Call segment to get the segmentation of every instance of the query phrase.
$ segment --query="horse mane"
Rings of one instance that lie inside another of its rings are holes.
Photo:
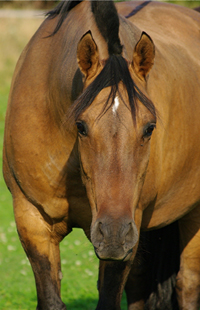
[[[68,14],[68,12],[81,2],[84,0],[62,0],[56,7],[48,12],[47,11],[46,17],[52,19],[59,15],[59,20],[56,26],[56,27],[51,35],[52,36],[56,34],[62,25]]]
[[[147,5],[153,1],[151,0],[145,0],[144,2],[136,6],[129,14],[125,16],[125,18],[129,18],[135,15],[136,14]]]
[[[121,55],[122,53],[122,48],[123,48],[120,42],[119,35],[119,19],[117,11],[115,6],[113,2],[111,1],[91,1],[91,5],[92,11],[94,15],[97,26],[108,45],[108,49],[109,55],[114,55],[112,54]]]
[[[117,92],[122,99],[122,97],[119,92],[119,82],[122,82],[126,89],[128,95],[131,112],[134,120],[136,119],[137,100],[140,100],[145,107],[156,117],[156,111],[154,105],[140,90],[136,85],[133,80],[130,74],[126,60],[120,55],[110,55],[104,67],[100,73],[96,78],[85,90],[72,105],[71,110],[70,116],[72,116],[77,120],[82,113],[91,105],[95,98],[101,90],[105,88],[110,86],[111,88],[109,95],[103,107],[101,115],[105,114],[109,108],[113,105],[115,99]],[[123,101],[125,105],[127,104]]]
[[[104,67],[100,73],[96,78],[78,98],[72,105],[70,115],[75,117],[76,120],[92,103],[99,92],[106,87],[110,86],[111,88],[110,93],[104,106],[102,111],[102,115],[112,106],[117,92],[121,98],[118,86],[119,82],[123,83],[127,91],[131,112],[134,120],[136,119],[137,99],[141,101],[146,108],[156,117],[156,112],[153,103],[141,92],[132,79],[128,67],[126,60],[123,58],[122,53],[123,47],[120,42],[119,35],[119,17],[115,6],[112,0],[95,1],[91,1],[91,10],[94,16],[98,28],[105,40],[108,46],[109,57]],[[52,35],[53,35],[59,30],[69,11],[81,2],[82,0],[75,1],[71,0],[65,1],[64,0],[55,8],[47,13],[48,18],[53,18],[60,15],[57,25]]]

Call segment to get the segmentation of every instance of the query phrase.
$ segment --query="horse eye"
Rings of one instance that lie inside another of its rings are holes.
[[[78,133],[79,133],[84,136],[88,135],[87,134],[86,125],[82,122],[76,122],[77,130],[78,128]]]
[[[155,127],[155,124],[152,124],[148,126],[144,131],[144,137],[150,137],[152,134]]]

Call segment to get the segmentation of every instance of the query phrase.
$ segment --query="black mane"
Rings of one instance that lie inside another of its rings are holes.
[[[67,0],[62,0],[56,7],[48,12],[47,11],[46,17],[52,19],[59,15],[60,15],[60,17],[58,22],[56,26],[56,27],[51,35],[52,36],[57,33],[61,26],[67,16],[68,12],[81,2],[84,0],[71,0],[65,1]]]
[[[129,14],[124,17],[129,18],[135,15],[136,14],[147,5],[153,1],[151,0],[145,0],[144,2],[136,6]]]
[[[113,104],[117,92],[121,98],[118,86],[121,81],[126,89],[128,96],[131,111],[134,121],[136,118],[137,100],[141,101],[146,108],[156,117],[156,112],[153,104],[138,88],[131,77],[126,60],[122,56],[122,51],[123,47],[120,42],[119,35],[119,19],[117,11],[112,0],[104,0],[96,1],[91,1],[91,9],[95,18],[96,23],[99,30],[107,43],[109,55],[110,55],[103,69],[93,82],[92,82],[72,105],[71,116],[73,115],[76,120],[92,103],[99,92],[103,89],[109,86],[111,87],[110,93],[102,109],[102,114],[104,114]],[[56,27],[52,35],[54,35],[60,28],[69,11],[81,2],[83,0],[69,0],[67,1],[63,0],[56,8],[47,13],[48,18],[53,18],[58,15],[60,15],[60,17]]]
[[[91,0],[91,9],[94,15],[96,23],[102,35],[108,44],[108,48],[109,54],[118,54],[118,55],[122,53],[122,45],[120,44],[120,40],[118,35],[119,31],[119,20],[116,8],[112,0]],[[84,0],[62,0],[55,8],[51,10],[46,14],[47,18],[51,18],[52,19],[59,15],[59,19],[55,29],[51,35],[52,36],[56,34],[62,25],[68,14],[71,9],[72,9]]]
[[[84,111],[91,105],[95,98],[101,90],[107,87],[111,87],[110,93],[102,109],[102,115],[113,105],[116,94],[118,93],[121,98],[118,86],[119,86],[119,82],[122,82],[126,89],[128,96],[131,111],[134,122],[136,118],[137,102],[138,99],[156,118],[156,111],[154,105],[151,100],[146,97],[139,89],[134,82],[130,74],[126,60],[120,55],[111,55],[107,61],[103,69],[93,82],[91,83],[72,105],[71,110],[70,116],[72,116],[77,120]],[[124,102],[125,106],[127,104]]]
[[[119,19],[117,11],[113,1],[109,1],[106,0],[102,1],[91,1],[91,5],[92,11],[94,15],[96,23],[98,28],[108,45],[108,49],[109,55],[121,55],[122,53],[122,48],[123,48],[120,42],[119,35]]]

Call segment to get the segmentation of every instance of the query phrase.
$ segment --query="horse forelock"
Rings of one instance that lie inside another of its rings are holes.
[[[86,111],[93,102],[96,97],[100,92],[102,90],[107,87],[110,87],[110,91],[108,96],[104,104],[102,104],[102,112],[96,118],[102,117],[115,103],[116,96],[120,97],[125,105],[130,109],[134,122],[136,121],[137,103],[138,100],[151,112],[154,117],[156,117],[156,111],[154,105],[150,99],[146,95],[142,93],[133,80],[129,71],[127,61],[120,55],[111,55],[107,61],[103,69],[95,79],[83,92],[71,106],[70,117],[76,120],[80,117],[83,112]],[[119,89],[119,84],[121,81],[128,95],[129,107],[125,101],[124,101]]]

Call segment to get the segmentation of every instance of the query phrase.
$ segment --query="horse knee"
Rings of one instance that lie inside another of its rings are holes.
[[[177,276],[176,287],[176,291],[179,307],[182,310],[182,309],[186,310],[189,309],[194,310],[198,310],[200,306],[200,276],[198,271],[191,270],[187,269],[187,272],[185,269],[184,272],[180,270]]]
[[[200,306],[200,248],[199,244],[200,232],[199,226],[200,228],[200,210],[198,206],[189,213],[179,220],[180,242],[181,247],[180,266],[180,270],[177,275],[176,287],[177,297],[180,309],[198,310]]]

